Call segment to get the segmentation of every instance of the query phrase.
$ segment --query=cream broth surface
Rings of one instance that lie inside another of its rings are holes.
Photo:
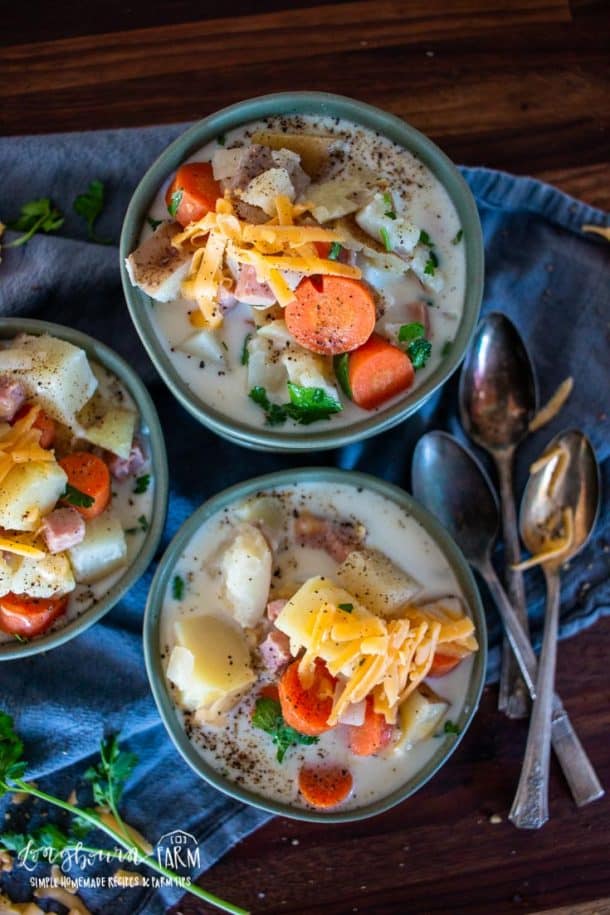
[[[194,747],[209,765],[234,783],[268,799],[307,808],[297,789],[297,774],[304,762],[342,764],[352,772],[355,789],[340,809],[352,809],[367,805],[394,792],[415,775],[453,735],[444,734],[426,739],[409,749],[399,748],[374,757],[356,757],[347,749],[347,729],[342,725],[322,735],[316,745],[291,747],[281,764],[277,762],[270,736],[252,726],[250,717],[261,687],[269,678],[264,670],[255,686],[226,717],[226,722],[219,727],[197,724],[192,713],[180,708],[172,683],[166,683],[174,699],[175,712]],[[294,512],[305,510],[326,517],[363,524],[366,528],[365,546],[378,549],[420,582],[424,589],[418,601],[450,594],[464,598],[454,575],[440,548],[410,514],[383,496],[361,488],[327,483],[313,483],[267,491],[280,497],[285,509],[285,526],[275,558],[271,597],[296,591],[301,582],[317,574],[331,577],[338,565],[325,551],[288,544],[288,533]],[[165,596],[160,622],[160,639],[164,669],[175,643],[174,622],[182,615],[208,613],[222,615],[226,613],[217,561],[222,549],[228,545],[241,519],[242,502],[209,518],[195,534],[173,570],[186,583],[182,600],[173,597],[171,583]],[[456,720],[464,709],[474,656],[467,657],[450,675],[429,680],[432,689],[450,703],[444,719]]]
[[[388,326],[405,324],[413,320],[407,306],[417,300],[427,301],[430,325],[431,355],[425,367],[418,370],[409,393],[422,384],[438,367],[456,335],[462,317],[465,291],[465,260],[463,243],[455,241],[461,228],[458,215],[446,190],[425,165],[411,153],[386,138],[346,120],[302,115],[271,118],[230,131],[221,141],[226,148],[247,144],[251,135],[261,129],[285,132],[301,131],[335,136],[343,141],[347,152],[345,158],[332,164],[328,177],[339,177],[356,162],[367,172],[386,180],[391,188],[397,213],[405,216],[432,238],[445,288],[438,293],[423,287],[413,273],[399,275],[373,265],[359,255],[356,263],[362,270],[363,277],[379,294],[383,311],[375,329],[383,335]],[[158,339],[182,378],[196,397],[225,416],[254,428],[264,425],[264,414],[248,397],[247,369],[241,362],[245,337],[255,330],[250,307],[240,304],[227,313],[219,338],[226,348],[221,364],[180,351],[180,346],[195,331],[188,319],[195,303],[179,298],[167,303],[151,302],[154,326]],[[327,420],[318,421],[313,428],[347,426],[377,412],[382,412],[404,398],[404,394],[387,401],[375,410],[362,410],[341,394],[343,410]],[[160,189],[148,215],[154,220],[168,219],[164,196],[171,176]],[[186,161],[210,161],[220,144],[214,139]],[[281,428],[288,433],[303,431],[303,427],[289,419]],[[140,242],[153,232],[145,225]]]

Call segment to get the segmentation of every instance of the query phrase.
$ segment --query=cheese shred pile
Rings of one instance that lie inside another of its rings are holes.
[[[205,326],[214,329],[222,323],[223,317],[218,298],[222,287],[231,288],[234,281],[226,263],[231,262],[253,266],[259,283],[267,283],[280,305],[284,307],[294,299],[294,292],[287,280],[286,273],[297,273],[299,277],[320,274],[339,276],[356,279],[361,277],[361,269],[321,256],[316,248],[317,243],[332,244],[343,240],[342,233],[315,225],[296,225],[294,221],[310,210],[310,204],[294,204],[284,195],[275,198],[276,215],[262,225],[249,223],[238,218],[228,195],[217,200],[215,211],[207,213],[203,218],[190,224],[172,239],[173,247],[180,248],[188,244],[194,251],[189,273],[182,285],[182,293],[186,298],[196,301],[203,317]]]
[[[12,426],[7,423],[0,423],[0,484],[15,465],[32,461],[43,462],[50,462],[55,461],[54,451],[42,448],[39,443],[41,431],[33,427],[40,411],[40,407],[32,407],[25,416],[15,422]]]

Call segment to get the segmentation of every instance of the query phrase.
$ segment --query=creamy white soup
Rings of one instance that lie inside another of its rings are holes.
[[[155,333],[179,374],[196,397],[225,416],[254,428],[272,425],[290,433],[314,422],[316,428],[348,425],[392,405],[423,383],[449,353],[462,316],[465,291],[464,239],[457,212],[443,185],[415,155],[368,129],[344,120],[310,116],[281,116],[246,125],[212,141],[190,158],[159,190],[142,233],[139,247],[126,261],[132,282],[150,296]]]
[[[163,604],[160,626],[163,665],[175,712],[193,745],[207,763],[233,783],[271,800],[314,809],[356,809],[391,794],[419,771],[446,741],[455,740],[456,722],[464,710],[474,655],[478,647],[470,613],[452,570],[438,546],[410,514],[381,495],[348,485],[316,483],[263,491],[210,517],[193,537],[176,564]]]
[[[0,347],[0,643],[31,640],[66,626],[102,598],[123,574],[140,550],[151,516],[154,487],[148,433],[143,427],[136,405],[121,381],[73,344],[47,334],[39,336],[21,334]]]

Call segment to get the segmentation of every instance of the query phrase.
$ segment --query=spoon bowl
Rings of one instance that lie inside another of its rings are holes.
[[[557,558],[544,563],[545,573],[557,568],[582,549],[588,540],[595,525],[599,510],[600,496],[600,481],[599,468],[594,451],[587,437],[578,430],[569,430],[558,435],[549,443],[542,457],[548,454],[551,458],[530,476],[522,500],[520,516],[520,531],[524,543],[533,554],[540,552],[548,542],[548,519],[559,518],[562,509],[571,509],[573,514],[573,538],[570,547]]]

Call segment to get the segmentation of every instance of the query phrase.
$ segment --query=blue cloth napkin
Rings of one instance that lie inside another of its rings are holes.
[[[413,419],[376,438],[338,451],[290,457],[251,452],[225,442],[197,424],[176,402],[159,380],[134,331],[121,292],[116,246],[126,205],[142,173],[185,125],[0,140],[0,172],[4,177],[0,216],[5,223],[17,217],[21,203],[49,195],[67,216],[59,234],[39,235],[22,248],[5,249],[0,267],[0,313],[46,319],[79,328],[115,347],[136,369],[152,391],[167,437],[171,486],[169,514],[159,556],[180,525],[201,502],[224,487],[260,473],[291,466],[319,464],[361,469],[408,488],[411,453],[420,435],[429,428],[445,428],[463,437],[457,421],[455,376]],[[606,224],[606,215],[538,182],[483,169],[462,169],[476,199],[484,229],[487,263],[484,309],[508,313],[525,338],[536,366],[543,401],[567,375],[575,376],[575,390],[560,416],[526,441],[517,456],[517,496],[522,491],[529,463],[559,430],[576,425],[589,434],[602,464],[604,509],[590,545],[574,560],[563,580],[561,637],[574,635],[610,611],[610,579],[608,387],[610,299],[607,268],[610,249],[603,241],[580,232],[582,223]],[[124,743],[140,760],[124,794],[123,809],[127,820],[154,842],[170,830],[183,829],[197,837],[201,871],[211,865],[239,840],[268,819],[268,815],[230,800],[198,779],[176,753],[160,723],[146,680],[140,636],[143,610],[153,568],[99,624],[66,645],[42,656],[0,664],[0,706],[12,713],[25,740],[30,776],[53,792],[67,796],[97,752],[100,738],[107,731],[120,731]],[[177,891],[129,889],[113,894],[107,890],[82,892],[95,912],[157,915],[180,895]],[[72,201],[94,178],[104,181],[108,202],[95,231],[111,245],[89,243],[83,221],[72,209]],[[539,642],[544,592],[543,578],[536,569],[525,577],[534,639]],[[494,608],[487,602],[490,631],[489,681],[497,679],[500,632]],[[24,872],[16,872],[5,880],[16,897],[27,898],[29,891]]]

